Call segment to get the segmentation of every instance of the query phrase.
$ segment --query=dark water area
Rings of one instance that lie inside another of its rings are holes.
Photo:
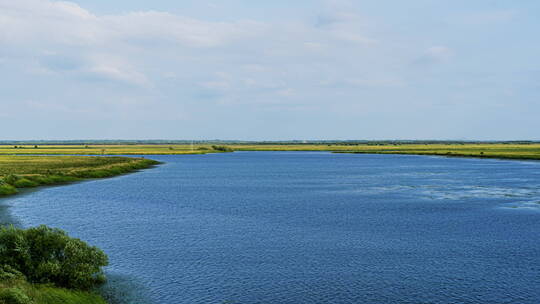
[[[108,287],[109,292],[123,292],[130,303],[288,303],[292,304],[335,303],[507,303],[540,304],[540,162],[396,155],[377,155],[294,152],[239,152],[223,154],[150,157],[166,163],[159,167],[120,177],[50,188],[2,200],[24,227],[45,224],[67,230],[71,234],[100,247],[108,253],[111,263],[107,270],[112,279]]]

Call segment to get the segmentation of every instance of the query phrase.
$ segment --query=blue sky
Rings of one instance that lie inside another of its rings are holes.
[[[312,0],[284,1],[223,0],[219,1],[125,0],[89,0],[67,1],[35,0],[0,0],[0,126],[3,139],[232,139],[257,140],[318,139],[420,139],[539,140],[540,86],[540,1],[437,1],[433,0],[383,1]]]

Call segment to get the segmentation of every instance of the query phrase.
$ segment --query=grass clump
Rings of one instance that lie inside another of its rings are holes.
[[[26,178],[19,178],[13,185],[14,187],[19,188],[24,188],[37,187],[39,184],[37,182],[30,180]]]
[[[40,286],[30,291],[34,302],[34,304],[57,304],[61,303],[70,304],[106,304],[106,303],[101,296],[94,292],[90,292],[71,290],[59,288],[50,287],[46,286]]]
[[[0,303],[9,304],[31,304],[33,303],[26,293],[20,288],[15,288],[7,288],[0,290]]]
[[[12,280],[0,282],[0,304],[106,304],[105,300],[100,295],[93,291],[86,291],[74,290],[39,284],[31,284],[24,280]]]
[[[12,195],[18,193],[18,190],[13,186],[6,183],[3,183],[1,180],[0,182],[0,196],[5,196]]]

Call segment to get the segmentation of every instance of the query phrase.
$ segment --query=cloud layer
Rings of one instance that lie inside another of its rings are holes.
[[[498,63],[497,70],[490,66],[490,57],[505,55],[504,49],[479,58],[489,45],[474,44],[515,21],[520,7],[494,11],[490,9],[447,13],[445,24],[416,23],[399,15],[386,14],[350,2],[334,1],[312,2],[318,13],[279,20],[268,20],[229,16],[220,20],[210,20],[155,10],[128,10],[124,13],[96,14],[73,2],[42,0],[0,0],[0,75],[4,80],[0,100],[5,109],[0,116],[7,125],[22,113],[37,124],[48,122],[37,134],[31,126],[12,134],[12,138],[230,138],[256,139],[327,138],[462,138],[469,131],[454,125],[465,123],[469,128],[479,123],[469,121],[471,114],[483,111],[495,118],[480,119],[485,124],[503,114],[502,109],[537,97],[517,89],[538,85],[527,81],[521,74],[512,84],[505,73],[522,73],[519,59],[511,63]],[[501,137],[527,137],[526,128],[535,124],[531,122]],[[497,138],[496,134],[477,132],[470,136],[478,138]],[[464,27],[471,29],[464,37],[456,36]],[[527,67],[540,70],[539,62],[535,61]],[[513,109],[505,114],[521,115]],[[70,124],[75,127],[68,130],[61,127]],[[500,46],[494,38],[492,47]],[[437,125],[426,129],[422,125]]]

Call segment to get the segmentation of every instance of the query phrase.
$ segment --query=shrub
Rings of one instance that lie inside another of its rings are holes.
[[[233,149],[230,148],[226,146],[223,146],[213,145],[212,148],[214,150],[222,152],[233,152]]]
[[[0,290],[0,303],[5,304],[29,304],[33,303],[30,299],[25,293],[25,292],[18,288],[7,288]]]
[[[35,182],[25,178],[20,178],[12,185],[16,187],[17,188],[22,188],[35,187],[39,185],[39,184]]]
[[[5,196],[15,194],[18,192],[16,188],[6,183],[1,183],[0,181],[0,196]]]
[[[19,176],[12,174],[6,175],[3,179],[4,182],[11,185],[14,185],[20,178]]]
[[[90,289],[96,285],[105,282],[102,267],[108,265],[108,258],[100,249],[90,246],[81,240],[69,237],[64,231],[44,226],[24,230],[12,226],[0,228],[0,265],[6,265],[22,273],[31,283],[51,283],[58,287],[81,289]]]
[[[24,280],[25,278],[23,274],[10,266],[6,265],[1,265],[0,268],[0,281],[20,280]]]

